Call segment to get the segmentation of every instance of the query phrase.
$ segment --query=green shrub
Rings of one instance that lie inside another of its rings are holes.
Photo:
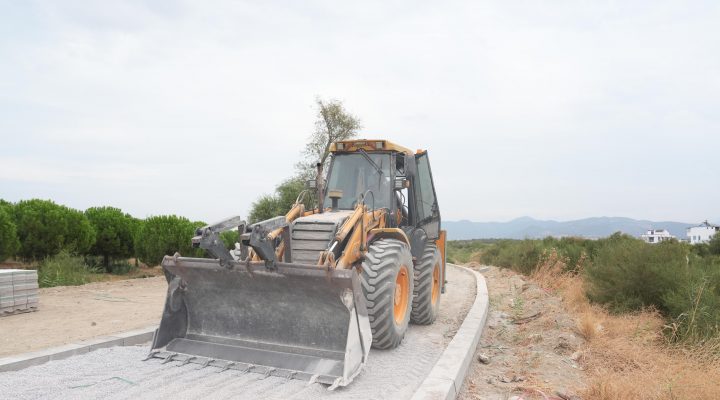
[[[524,240],[502,240],[498,242],[493,246],[483,251],[480,258],[483,263],[505,268],[511,268],[519,272],[526,274],[531,273],[538,264],[545,252],[545,248],[542,241],[526,239]]]
[[[239,235],[237,230],[233,230],[235,231],[228,231],[222,232],[220,236],[224,243],[227,249],[231,250],[235,248],[235,244],[239,239]]]
[[[134,249],[133,220],[131,216],[123,213],[120,209],[109,207],[94,207],[85,211],[85,214],[92,225],[96,233],[95,241],[93,245],[89,250],[89,254],[103,257],[103,262],[102,264],[106,271],[110,272],[111,261],[114,259],[131,257]]]
[[[690,246],[691,252],[701,257],[706,257],[710,255],[711,255],[709,243],[699,243],[694,245]]]
[[[16,226],[12,217],[5,207],[0,207],[0,261],[3,261],[8,258],[15,256],[20,247],[20,243],[18,239]]]
[[[631,311],[653,306],[665,313],[669,310],[663,300],[664,295],[677,288],[679,283],[685,279],[687,249],[680,243],[673,241],[650,245],[626,235],[616,234],[600,242],[597,253],[586,270],[589,285],[588,294],[592,301],[609,305],[613,311]]]
[[[19,202],[14,206],[14,213],[18,236],[21,246],[18,254],[27,260],[42,259],[57,254],[63,249],[75,254],[84,254],[94,242],[95,233],[88,220],[83,213],[54,203],[46,200],[33,199]]]
[[[707,244],[709,253],[715,255],[720,255],[720,233],[715,233],[717,234],[713,235],[709,243]]]
[[[68,250],[61,250],[57,255],[48,257],[40,263],[38,271],[38,278],[40,287],[68,286],[73,285],[81,285],[88,282],[90,274],[97,272],[85,264],[83,258],[78,256],[73,256]]]
[[[179,217],[174,215],[166,216],[155,216],[147,218],[140,227],[135,243],[136,253],[140,260],[145,263],[152,266],[160,263],[165,255],[173,255],[176,251],[185,256],[198,256],[202,255],[203,251],[191,248],[191,240],[195,233],[198,224],[205,224],[201,222],[194,223],[183,217]]]
[[[304,190],[304,182],[299,178],[293,178],[285,181],[277,186],[273,195],[263,195],[256,201],[252,203],[251,210],[248,217],[248,222],[253,223],[279,216],[284,215],[291,209],[300,193]],[[313,208],[312,200],[312,196],[305,196],[305,205],[309,208]]]
[[[447,258],[449,262],[462,264],[474,260],[479,262],[479,257],[482,251],[491,247],[493,243],[498,241],[494,239],[478,239],[474,240],[453,240],[447,242]]]
[[[700,342],[712,338],[720,338],[720,257],[700,256],[705,252],[687,244],[672,241],[651,245],[625,235],[614,235],[599,242],[597,252],[587,270],[588,296],[593,301],[608,305],[612,311],[619,312],[635,311],[647,307],[654,307],[668,319],[672,341]]]
[[[720,337],[720,263],[710,258],[693,257],[689,261],[686,278],[680,281],[677,286],[663,295],[662,301],[669,317],[672,321],[672,334],[674,340],[686,340],[694,342],[701,342],[708,339]]]

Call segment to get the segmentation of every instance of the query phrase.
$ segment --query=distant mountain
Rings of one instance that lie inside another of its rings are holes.
[[[686,238],[686,228],[696,225],[698,223],[688,223],[668,221],[660,221],[660,222],[619,217],[596,217],[570,221],[537,220],[530,217],[522,217],[506,222],[474,222],[465,220],[457,221],[443,221],[443,226],[448,232],[448,238],[452,240],[469,239],[498,238],[520,239],[527,238],[540,238],[548,236],[560,237],[565,236],[577,236],[591,238],[605,237],[619,231],[634,236],[638,236],[649,229],[665,229],[679,238]]]

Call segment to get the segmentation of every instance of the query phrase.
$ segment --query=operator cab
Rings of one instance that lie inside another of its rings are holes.
[[[403,228],[410,238],[419,235],[429,239],[438,239],[440,230],[440,215],[431,172],[426,151],[413,152],[406,148],[384,140],[362,140],[339,141],[330,146],[332,157],[328,173],[324,205],[336,204],[339,210],[352,210],[362,198],[369,209],[386,209],[388,225]]]
[[[327,192],[325,204],[331,204],[330,193],[337,190],[341,191],[341,196],[338,202],[338,209],[354,209],[360,199],[364,197],[366,205],[375,209],[384,208],[390,209],[391,191],[391,153],[376,153],[358,152],[356,153],[342,153],[334,155],[327,178]]]

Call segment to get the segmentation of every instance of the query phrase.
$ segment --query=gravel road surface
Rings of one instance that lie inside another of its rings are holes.
[[[90,353],[13,372],[0,373],[0,393],[2,398],[17,399],[149,399],[162,398],[185,399],[314,399],[318,398],[357,399],[396,399],[409,398],[431,369],[463,320],[475,296],[475,278],[468,271],[452,266],[447,271],[447,292],[443,295],[440,316],[434,325],[426,326],[411,326],[401,345],[392,351],[372,350],[367,365],[351,385],[331,392],[326,390],[327,386],[315,383],[310,385],[306,382],[231,370],[220,372],[214,367],[202,368],[194,363],[181,366],[179,362],[162,363],[160,359],[141,361],[148,352],[148,346],[118,347],[97,350]]]

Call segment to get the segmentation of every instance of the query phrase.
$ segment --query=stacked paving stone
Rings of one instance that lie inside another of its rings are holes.
[[[24,312],[36,311],[38,304],[38,278],[36,270],[4,269],[0,269],[0,317],[6,315]]]

